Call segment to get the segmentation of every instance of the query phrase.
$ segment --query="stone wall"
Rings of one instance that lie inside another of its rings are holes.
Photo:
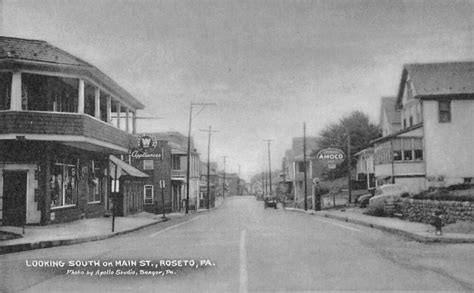
[[[467,221],[474,222],[474,202],[447,201],[425,200],[420,200],[401,198],[396,204],[395,208],[397,213],[402,214],[404,218],[414,222],[431,223],[433,214],[438,210],[441,212],[444,224],[450,223],[454,223],[457,221]]]

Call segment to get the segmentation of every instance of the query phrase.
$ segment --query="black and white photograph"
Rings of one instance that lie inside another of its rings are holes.
[[[0,0],[0,292],[474,292],[474,0]]]

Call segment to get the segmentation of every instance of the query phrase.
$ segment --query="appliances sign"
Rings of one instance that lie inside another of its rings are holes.
[[[143,134],[138,136],[137,141],[137,149],[132,150],[130,154],[132,158],[137,159],[162,159],[163,153],[163,148],[157,148],[157,141],[156,137],[147,134]]]

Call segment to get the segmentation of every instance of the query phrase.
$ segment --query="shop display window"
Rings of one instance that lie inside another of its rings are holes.
[[[65,162],[58,162],[53,165],[51,172],[50,184],[51,190],[51,207],[62,207],[76,205],[77,197],[77,169],[76,165],[71,163]]]
[[[89,192],[88,201],[89,203],[94,202],[101,202],[102,184],[101,173],[102,175],[101,170],[99,162],[92,160],[91,163],[91,172],[89,180],[89,184],[90,188]]]

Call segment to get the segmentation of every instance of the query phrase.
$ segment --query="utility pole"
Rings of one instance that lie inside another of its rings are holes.
[[[272,194],[272,189],[271,172],[271,164],[270,147],[270,142],[273,140],[271,139],[266,139],[268,140],[263,140],[267,142],[268,148],[268,156],[269,172],[269,187],[270,197]]]
[[[192,119],[193,105],[197,105],[202,106],[202,109],[196,115],[200,113],[204,108],[206,106],[213,105],[217,105],[214,103],[190,103],[189,121],[188,132],[187,153],[187,160],[186,181],[186,197],[185,212],[187,215],[189,208],[189,191],[190,169],[190,162],[191,142],[191,133]]]
[[[303,138],[303,150],[304,168],[304,206],[305,212],[307,209],[307,172],[306,153],[306,124],[304,121],[303,128],[304,135]]]
[[[211,134],[213,132],[218,132],[217,130],[213,131],[212,132],[211,127],[210,125],[208,130],[201,130],[199,131],[208,132],[208,151],[207,170],[207,209],[211,208],[210,207],[210,152]]]
[[[352,195],[351,176],[351,153],[350,155],[351,149],[351,142],[350,133],[348,129],[347,131],[347,163],[348,181],[348,197],[349,203],[352,203]]]
[[[237,185],[238,190],[237,191],[239,192],[237,192],[239,196],[241,195],[240,192],[240,174],[241,168],[240,170],[241,166],[239,165],[238,165],[238,171],[239,169],[238,174],[238,187]]]
[[[225,197],[225,188],[226,178],[226,174],[225,170],[226,160],[227,156],[223,156],[223,182],[222,186],[223,196],[223,200]]]

